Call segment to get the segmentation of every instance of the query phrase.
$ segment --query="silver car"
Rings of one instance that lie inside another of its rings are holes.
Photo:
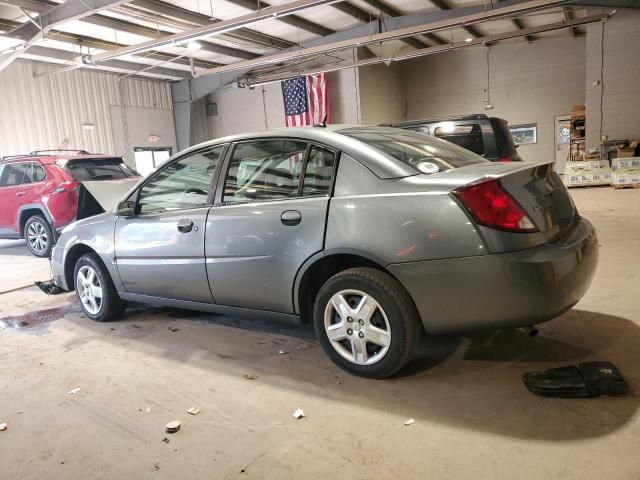
[[[180,153],[134,187],[111,212],[78,221],[64,230],[52,255],[54,280],[66,290],[75,289],[86,316],[98,321],[117,319],[129,301],[223,313],[286,318],[312,323],[327,355],[338,365],[353,374],[375,378],[389,377],[409,361],[422,333],[431,334],[527,326],[556,317],[579,301],[589,287],[597,264],[598,250],[595,229],[579,213],[551,164],[494,163],[450,143],[423,134],[393,128],[332,126],[299,128],[229,137],[204,143]]]

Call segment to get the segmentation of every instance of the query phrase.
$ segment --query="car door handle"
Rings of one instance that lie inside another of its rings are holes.
[[[297,225],[301,222],[302,216],[300,212],[295,210],[286,210],[281,215],[281,221],[284,225],[289,226],[293,226]]]
[[[180,219],[177,225],[178,230],[183,233],[187,233],[191,231],[193,229],[194,225],[193,221],[189,219]]]
[[[20,191],[16,193],[16,197],[17,195],[18,197],[26,195],[26,191]]]

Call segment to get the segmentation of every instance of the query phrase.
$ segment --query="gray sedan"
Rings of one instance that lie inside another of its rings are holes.
[[[389,377],[409,361],[422,333],[432,334],[527,326],[556,317],[579,301],[590,285],[597,264],[598,250],[594,227],[580,215],[551,164],[494,163],[447,142],[418,133],[393,128],[332,126],[300,128],[228,137],[201,144],[180,153],[134,187],[111,212],[78,221],[64,230],[52,255],[54,279],[63,289],[75,289],[86,316],[98,321],[117,319],[129,301],[223,313],[284,317],[313,324],[322,347],[336,364],[354,374],[374,378]]]

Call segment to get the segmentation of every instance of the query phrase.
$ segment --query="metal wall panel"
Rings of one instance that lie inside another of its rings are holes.
[[[92,152],[113,153],[120,149],[115,145],[110,118],[110,105],[167,110],[172,108],[169,83],[158,81],[127,78],[119,81],[120,75],[82,69],[54,75],[36,76],[39,72],[50,70],[50,66],[28,61],[17,61],[0,74],[0,156],[28,152],[33,150],[59,148],[84,149]],[[94,129],[83,129],[83,124],[95,125]],[[128,130],[135,129],[136,125],[127,125]]]

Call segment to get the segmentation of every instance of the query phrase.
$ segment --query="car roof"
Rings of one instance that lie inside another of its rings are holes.
[[[470,114],[468,115],[446,116],[437,117],[433,117],[424,119],[387,123],[383,124],[385,126],[403,127],[407,126],[420,125],[430,123],[436,123],[446,121],[460,121],[483,120],[489,120],[489,117],[485,114]]]
[[[178,153],[171,158],[176,158],[197,150],[207,147],[242,141],[274,138],[297,139],[305,141],[315,142],[338,149],[360,161],[380,178],[399,178],[418,174],[415,170],[402,162],[385,155],[381,152],[356,139],[340,133],[350,129],[385,130],[391,127],[353,125],[349,124],[333,124],[335,125],[280,128],[267,131],[238,134],[219,138],[196,145]]]

